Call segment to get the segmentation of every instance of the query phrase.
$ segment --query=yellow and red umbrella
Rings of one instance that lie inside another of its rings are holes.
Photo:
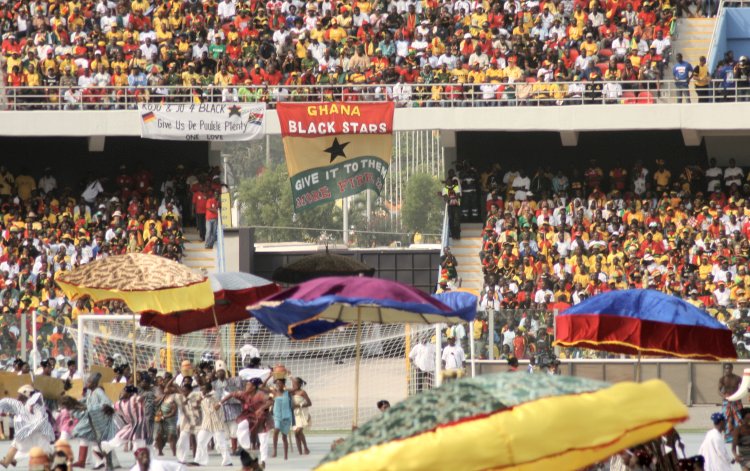
[[[214,297],[212,287],[207,277],[177,262],[155,255],[135,253],[103,258],[58,275],[55,281],[69,298],[89,297],[96,302],[111,300],[118,300],[123,302],[135,313],[151,312],[163,314],[196,309],[207,309],[214,305]]]
[[[687,419],[688,410],[664,382],[657,379],[643,383],[622,382],[614,385],[575,377],[512,373],[501,373],[449,382],[436,389],[412,396],[355,430],[350,437],[335,447],[317,467],[317,471],[381,470],[408,471],[445,469],[478,470],[568,470],[583,469],[628,448],[647,442],[668,432],[677,424]]]
[[[209,309],[214,306],[214,295],[210,282],[207,277],[179,263],[159,256],[139,253],[132,253],[103,258],[58,275],[55,280],[67,297],[71,299],[88,297],[97,302],[109,300],[123,301],[133,313],[133,371],[136,370],[136,325],[135,313],[155,313],[161,315],[190,310]]]

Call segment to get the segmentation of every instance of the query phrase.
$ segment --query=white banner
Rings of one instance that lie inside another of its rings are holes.
[[[192,141],[243,141],[257,139],[265,136],[265,114],[266,108],[264,103],[198,103],[172,104],[141,103],[138,110],[141,123],[141,137],[150,139]]]

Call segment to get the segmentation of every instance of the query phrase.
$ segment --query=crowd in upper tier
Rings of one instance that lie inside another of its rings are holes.
[[[467,1],[403,0],[384,2],[366,0],[324,1],[191,0],[185,1],[23,0],[0,4],[4,85],[14,87],[62,87],[71,93],[50,91],[50,99],[73,103],[116,100],[130,94],[141,100],[158,100],[175,91],[164,86],[183,87],[197,99],[213,93],[205,89],[241,85],[245,92],[220,95],[224,99],[255,101],[270,99],[263,85],[369,84],[511,84],[524,81],[587,80],[594,74],[608,80],[672,78],[664,66],[669,57],[671,32],[676,17],[712,15],[711,3],[698,0],[635,0]],[[104,86],[118,87],[117,93],[102,92]],[[23,93],[13,91],[10,99],[23,99]],[[432,87],[429,93],[445,93],[443,87]],[[292,88],[291,95],[305,93]]]

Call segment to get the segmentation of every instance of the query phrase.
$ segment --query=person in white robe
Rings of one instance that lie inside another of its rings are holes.
[[[699,454],[703,456],[704,460],[704,471],[728,471],[732,470],[734,461],[727,447],[724,437],[724,431],[726,427],[726,417],[720,412],[712,414],[711,419],[714,425],[712,429],[708,431],[699,449]]]
[[[136,464],[130,468],[130,471],[185,471],[185,466],[177,462],[164,461],[151,458],[149,448],[138,448],[134,453],[136,458]]]
[[[14,439],[5,457],[0,462],[0,466],[7,467],[16,464],[16,457],[26,457],[32,448],[38,447],[49,453],[54,452],[51,443],[55,440],[54,431],[50,422],[47,410],[41,393],[37,392],[31,385],[26,385],[19,388],[17,399],[7,398],[0,400],[0,412],[12,415],[15,432]]]

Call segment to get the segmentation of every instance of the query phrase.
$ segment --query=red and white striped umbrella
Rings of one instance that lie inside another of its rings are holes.
[[[273,282],[251,274],[238,272],[212,274],[208,276],[214,295],[215,304],[212,308],[197,310],[183,311],[167,315],[141,314],[140,325],[154,327],[171,334],[180,335],[248,319],[249,315],[246,307],[255,304],[262,299],[278,292],[280,288]]]

